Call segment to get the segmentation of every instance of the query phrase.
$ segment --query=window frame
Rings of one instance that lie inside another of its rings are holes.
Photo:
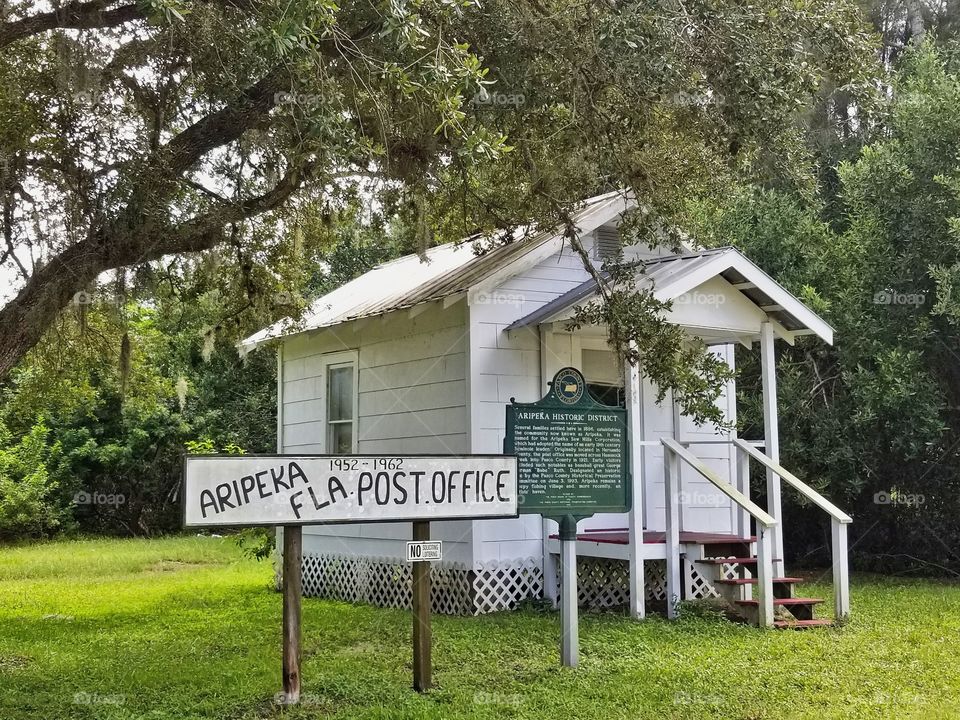
[[[332,439],[332,430],[335,425],[350,423],[351,427],[351,445],[350,454],[356,454],[358,446],[359,386],[359,364],[357,351],[326,353],[323,357],[323,401],[322,405],[323,419],[323,433],[322,444],[325,454],[333,454]],[[330,420],[330,410],[331,394],[330,390],[331,370],[350,366],[352,373],[352,415],[350,419],[342,420]]]

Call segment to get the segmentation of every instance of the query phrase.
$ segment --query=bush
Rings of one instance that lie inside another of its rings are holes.
[[[38,537],[48,535],[61,527],[67,515],[66,507],[58,493],[58,483],[50,478],[47,464],[59,449],[47,447],[48,428],[41,419],[18,443],[10,445],[10,434],[5,426],[0,423],[0,539],[9,540],[26,537]]]

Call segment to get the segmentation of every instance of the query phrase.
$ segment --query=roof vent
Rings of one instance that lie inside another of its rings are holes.
[[[601,226],[595,230],[594,258],[604,260],[611,259],[616,257],[620,249],[620,237],[617,227]]]

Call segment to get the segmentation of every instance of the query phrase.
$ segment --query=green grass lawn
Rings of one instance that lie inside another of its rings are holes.
[[[574,670],[558,667],[559,615],[526,611],[475,618],[434,618],[435,691],[423,697],[411,691],[410,613],[313,599],[304,600],[303,707],[283,710],[272,703],[280,683],[280,596],[271,589],[272,566],[243,558],[230,539],[188,537],[157,540],[60,542],[0,551],[0,720],[78,718],[176,720],[191,718],[253,719],[258,718],[632,718],[960,718],[960,585],[858,576],[852,592],[853,620],[844,628],[800,632],[760,630],[709,618],[689,618],[672,623],[656,618],[637,623],[615,614],[584,614],[581,619],[581,668]],[[829,586],[810,591],[829,597]]]

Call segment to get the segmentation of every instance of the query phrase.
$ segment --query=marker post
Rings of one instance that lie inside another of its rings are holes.
[[[578,667],[579,657],[578,605],[576,545],[576,533],[577,519],[571,515],[565,515],[560,520],[559,538],[561,547],[561,600],[560,604],[561,616],[561,657],[562,665],[568,667]]]

